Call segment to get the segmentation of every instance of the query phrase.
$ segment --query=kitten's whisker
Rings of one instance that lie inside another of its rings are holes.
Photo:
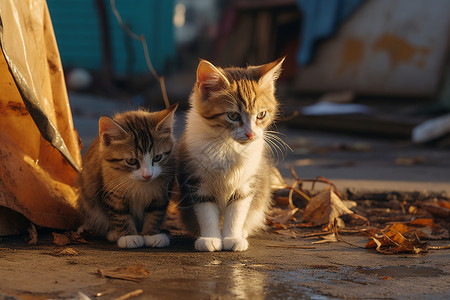
[[[266,137],[265,141],[266,141],[268,145],[269,143],[269,148],[272,149],[272,153],[274,149],[276,151],[276,155],[274,152],[274,156],[278,157],[278,150],[280,153],[280,155],[284,157],[283,154],[283,152],[278,145],[274,142],[268,137]]]
[[[273,132],[268,131],[266,135],[266,136],[271,137],[271,138],[276,140],[279,141],[280,144],[284,146],[283,147],[287,150],[288,149],[292,152],[293,152],[292,148],[281,138],[273,133]]]
[[[268,134],[265,137],[265,141],[277,149],[277,154],[278,156],[278,151],[280,152],[280,156],[284,159],[286,155],[287,148],[288,147],[282,140],[278,139],[275,137]]]

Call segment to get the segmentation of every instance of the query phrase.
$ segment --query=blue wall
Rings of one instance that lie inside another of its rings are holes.
[[[48,5],[62,62],[64,68],[81,67],[90,70],[100,70],[102,62],[101,37],[98,16],[94,0],[47,0]],[[149,47],[150,57],[155,68],[159,73],[163,73],[164,64],[166,60],[174,57],[175,51],[172,20],[174,5],[174,0],[134,0],[130,1],[124,0],[116,0],[117,8],[122,18],[132,29],[137,35],[144,34]],[[127,63],[131,52],[127,48],[127,38],[130,43],[130,47],[134,61],[131,67],[131,74],[137,74],[148,73],[143,50],[139,41],[131,40],[120,27],[111,10],[110,1],[106,0],[110,28],[113,59],[113,68],[117,75],[126,75],[128,71]]]

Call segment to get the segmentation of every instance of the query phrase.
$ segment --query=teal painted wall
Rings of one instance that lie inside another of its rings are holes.
[[[101,41],[101,36],[97,12],[94,0],[47,0],[48,5],[62,62],[64,68],[81,67],[90,70],[100,70],[102,62]],[[144,34],[149,48],[150,57],[155,68],[159,73],[163,73],[164,65],[167,59],[172,59],[175,55],[174,33],[172,18],[173,18],[174,0],[116,0],[117,8],[122,18],[132,29],[137,35]],[[111,10],[110,1],[106,0],[110,29],[114,71],[118,75],[149,73],[146,63],[143,50],[139,41],[132,40],[120,27]],[[128,63],[132,57],[132,64]]]

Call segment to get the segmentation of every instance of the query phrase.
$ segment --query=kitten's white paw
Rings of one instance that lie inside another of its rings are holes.
[[[143,247],[145,243],[143,237],[139,235],[126,235],[128,236],[123,236],[119,238],[117,243],[120,248],[136,248]]]
[[[89,230],[89,228],[84,224],[82,225],[79,227],[78,226],[77,233],[79,234],[83,234],[84,232],[88,232]]]
[[[223,250],[238,251],[244,251],[248,249],[248,242],[245,238],[241,238],[225,237],[223,240]]]
[[[152,236],[148,235],[143,236],[144,242],[145,242],[145,246],[150,247],[159,247],[157,248],[165,247],[169,246],[170,242],[170,240],[168,236],[164,233],[159,233],[161,234],[150,235]]]
[[[198,251],[210,251],[208,252],[215,251],[221,251],[222,249],[222,240],[219,238],[205,237],[201,237],[196,240],[195,245],[195,249]]]
[[[113,242],[117,241],[120,237],[119,233],[115,230],[110,230],[112,231],[109,231],[106,235],[107,240]]]

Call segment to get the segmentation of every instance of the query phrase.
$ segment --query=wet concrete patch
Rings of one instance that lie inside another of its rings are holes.
[[[384,266],[379,268],[363,268],[357,269],[357,272],[367,275],[374,275],[378,277],[388,276],[389,277],[396,278],[419,277],[437,277],[447,275],[447,273],[437,268],[427,267],[405,266]]]

